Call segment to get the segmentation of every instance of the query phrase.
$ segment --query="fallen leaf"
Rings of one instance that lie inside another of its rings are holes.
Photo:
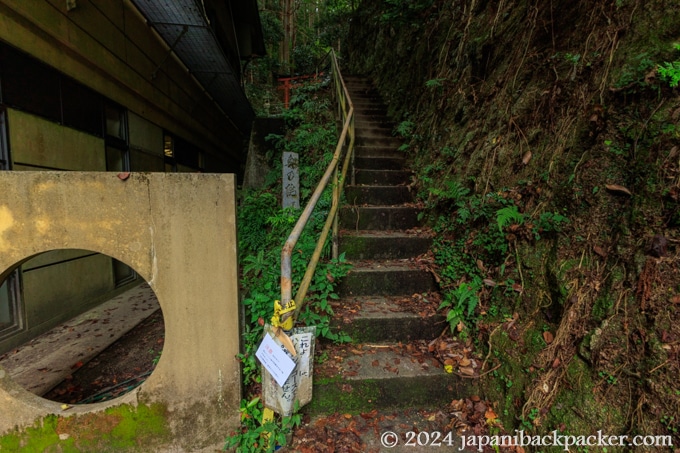
[[[468,367],[471,363],[470,359],[466,358],[464,358],[460,360],[459,365],[462,367]]]
[[[554,338],[553,334],[549,331],[545,331],[544,333],[543,331],[543,337],[545,341],[547,344],[551,344],[553,342]]]
[[[483,282],[486,286],[495,287],[497,285],[495,281],[490,279],[484,279]]]
[[[601,247],[597,245],[594,245],[593,247],[593,251],[598,255],[604,258],[608,257],[607,256],[607,252]]]
[[[616,194],[621,194],[625,195],[632,196],[632,193],[625,187],[620,185],[614,184],[608,184],[604,187],[608,190]]]
[[[473,368],[469,367],[460,367],[460,370],[461,374],[468,376],[474,376],[475,373]]]

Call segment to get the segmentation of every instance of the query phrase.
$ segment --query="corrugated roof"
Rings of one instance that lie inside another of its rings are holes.
[[[244,135],[248,136],[255,114],[239,82],[239,74],[231,65],[224,53],[206,17],[200,0],[132,0],[135,5],[145,16],[150,26],[154,28],[211,96]]]

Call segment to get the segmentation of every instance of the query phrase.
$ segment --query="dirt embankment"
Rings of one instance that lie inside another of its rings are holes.
[[[680,92],[657,66],[680,60],[680,10],[675,1],[609,0],[554,1],[546,0],[383,1],[365,0],[352,22],[347,64],[350,71],[371,76],[390,107],[390,114],[411,145],[407,151],[416,175],[412,185],[436,215],[448,215],[433,195],[453,179],[475,195],[497,194],[511,200],[525,223],[506,237],[510,246],[500,268],[487,270],[489,278],[510,277],[521,285],[521,292],[485,299],[483,293],[476,311],[475,339],[483,355],[503,365],[484,382],[489,398],[495,400],[506,431],[521,428],[541,433],[555,430],[580,435],[599,429],[612,434],[656,434],[673,436],[675,446],[680,443],[680,239]],[[570,222],[560,232],[538,239],[526,231],[546,212],[567,217]],[[511,317],[488,316],[493,311]]]

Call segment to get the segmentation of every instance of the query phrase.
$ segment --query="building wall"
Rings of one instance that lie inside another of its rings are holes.
[[[98,92],[143,118],[194,143],[215,159],[224,161],[235,173],[244,157],[244,138],[183,65],[169,50],[132,4],[127,0],[78,0],[76,8],[67,12],[65,0],[0,0],[0,39],[33,56]]]
[[[10,64],[0,58],[0,83],[3,89],[0,105],[6,137],[0,143],[9,155],[10,169],[15,171],[56,170],[156,172],[238,172],[245,142],[239,131],[209,97],[128,0],[77,0],[75,9],[67,12],[65,0],[0,0],[0,45],[10,50],[5,55],[25,54],[36,58],[18,69],[44,64],[45,71],[30,69],[36,74],[26,74],[26,80],[12,84],[2,74]],[[54,250],[40,255],[21,265],[17,272],[22,294],[21,328],[9,336],[3,334],[0,322],[0,354],[114,295],[135,282],[136,275],[129,267],[109,257],[82,250]],[[101,128],[97,133],[97,119],[78,118],[74,126],[66,114],[73,110],[76,116],[86,99],[93,111],[102,103]],[[36,95],[35,103],[13,99],[12,87],[21,90],[27,87],[26,96]]]

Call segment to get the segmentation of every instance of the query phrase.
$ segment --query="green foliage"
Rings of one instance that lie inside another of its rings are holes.
[[[273,169],[267,180],[271,184],[261,189],[242,192],[238,214],[239,252],[245,321],[243,334],[244,352],[240,356],[245,384],[260,382],[259,369],[254,353],[263,336],[263,324],[273,317],[273,301],[280,298],[280,260],[282,247],[298,219],[300,211],[292,208],[280,209],[277,193],[281,191],[281,151],[299,152],[301,203],[305,203],[326,168],[335,149],[336,137],[332,115],[328,112],[330,103],[328,90],[324,89],[325,83],[300,87],[291,103],[291,109],[285,116],[288,129],[284,136],[272,135],[267,138],[274,148],[270,154]],[[347,341],[348,337],[331,331],[328,327],[332,314],[329,301],[338,297],[335,291],[336,284],[350,269],[342,257],[338,260],[322,259],[318,265],[307,298],[308,304],[301,314],[300,321],[316,325],[318,334],[335,341]],[[304,274],[331,205],[331,188],[329,187],[322,195],[306,227],[299,238],[291,258],[294,289],[298,286]]]
[[[458,287],[451,291],[446,292],[443,300],[438,310],[448,309],[446,317],[452,332],[460,331],[459,325],[471,320],[475,309],[479,302],[478,292],[481,288],[482,284],[480,278],[476,278],[470,283],[461,283]]]
[[[677,87],[680,82],[680,61],[675,61],[673,62],[666,62],[663,64],[658,66],[657,70],[659,75],[662,80],[668,83],[670,87],[674,88]]]
[[[517,206],[513,205],[499,209],[496,213],[496,219],[500,232],[506,227],[513,224],[517,224],[519,225],[523,224],[525,220],[524,215],[519,212]]]
[[[240,432],[234,434],[227,438],[224,448],[236,448],[236,453],[248,453],[273,452],[279,447],[285,446],[287,437],[301,422],[301,415],[297,413],[299,409],[296,402],[292,417],[281,417],[280,420],[262,423],[263,407],[259,397],[249,400],[241,400],[240,409],[242,428]]]
[[[415,123],[408,120],[406,120],[401,122],[397,125],[395,129],[395,133],[399,136],[403,138],[409,138],[413,133],[415,129]]]
[[[568,218],[560,214],[551,212],[543,212],[535,222],[532,231],[536,240],[540,239],[542,233],[557,233],[561,232],[564,226],[569,222]]]
[[[432,6],[434,2],[433,0],[385,0],[379,22],[395,25],[409,25],[416,27],[420,27],[423,12]]]
[[[631,91],[648,86],[645,77],[656,65],[648,52],[644,52],[639,54],[629,63],[623,66],[622,71],[614,86],[619,89],[626,89],[627,91]]]
[[[425,82],[425,86],[430,89],[442,87],[442,82],[446,80],[445,78],[438,78],[436,79],[432,79]]]

